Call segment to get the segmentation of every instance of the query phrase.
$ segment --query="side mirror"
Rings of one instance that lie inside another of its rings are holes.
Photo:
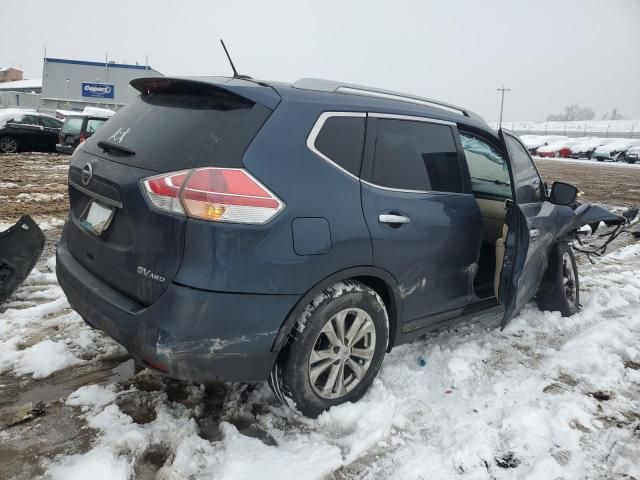
[[[553,182],[551,189],[551,193],[549,199],[551,203],[561,205],[569,205],[575,202],[578,193],[578,189],[574,186],[567,183],[561,182]]]

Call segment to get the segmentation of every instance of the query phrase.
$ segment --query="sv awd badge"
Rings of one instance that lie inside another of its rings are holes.
[[[143,275],[145,278],[156,281],[160,283],[164,283],[166,278],[162,276],[152,272],[152,271],[141,266],[137,266],[137,272],[139,275]]]

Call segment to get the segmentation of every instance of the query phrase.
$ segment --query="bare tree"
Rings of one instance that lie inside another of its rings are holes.
[[[610,112],[605,113],[602,118],[604,120],[619,120],[626,119],[626,117],[620,113],[618,112],[617,107]]]
[[[564,113],[558,114],[553,114],[548,116],[547,119],[549,121],[566,121],[589,120],[593,119],[595,116],[595,112],[590,108],[586,107],[582,107],[576,104],[571,104],[573,105],[566,106]]]

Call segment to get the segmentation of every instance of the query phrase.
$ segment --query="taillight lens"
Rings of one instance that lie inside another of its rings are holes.
[[[164,211],[187,215],[190,217],[213,221],[252,224],[262,224],[267,222],[284,208],[284,203],[244,169],[208,167],[192,170],[173,172],[143,179],[144,190],[153,205]]]

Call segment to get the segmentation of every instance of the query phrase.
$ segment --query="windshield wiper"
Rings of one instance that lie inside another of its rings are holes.
[[[105,151],[111,151],[120,153],[126,155],[135,155],[135,152],[132,150],[117,144],[106,141],[98,141],[97,146]]]

